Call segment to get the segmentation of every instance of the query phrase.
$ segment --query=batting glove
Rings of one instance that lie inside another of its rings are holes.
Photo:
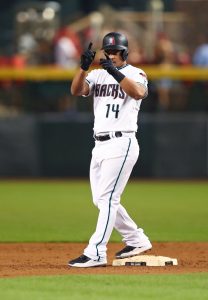
[[[103,68],[104,69],[110,74],[114,72],[116,69],[114,65],[113,64],[113,63],[109,57],[105,54],[106,58],[106,59],[101,58],[100,60],[100,64]]]
[[[125,75],[124,75],[119,71],[117,69],[113,64],[113,63],[109,57],[105,53],[106,59],[102,59],[101,57],[100,62],[100,64],[103,68],[104,69],[110,74],[114,77],[114,78],[119,84],[125,77]]]
[[[80,66],[84,71],[87,71],[92,63],[95,57],[96,52],[91,50],[92,44],[92,42],[90,42],[90,43],[87,50],[81,55],[81,59]]]

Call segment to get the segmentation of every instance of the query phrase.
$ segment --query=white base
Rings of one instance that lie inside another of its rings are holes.
[[[177,259],[168,257],[151,255],[139,255],[131,257],[122,259],[117,259],[113,260],[112,266],[161,266],[178,265]]]

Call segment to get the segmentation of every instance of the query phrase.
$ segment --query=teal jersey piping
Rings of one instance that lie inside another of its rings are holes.
[[[98,248],[98,247],[102,242],[104,238],[107,228],[109,222],[110,214],[111,205],[112,197],[114,192],[119,178],[125,163],[128,155],[131,143],[131,138],[129,138],[129,143],[126,155],[125,156],[125,157],[120,170],[114,186],[109,199],[109,208],[107,221],[103,235],[103,236],[100,242],[96,244],[96,245],[98,260],[99,262],[100,258]]]

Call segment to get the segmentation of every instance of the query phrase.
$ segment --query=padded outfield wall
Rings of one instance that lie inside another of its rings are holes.
[[[13,118],[0,119],[0,177],[84,177],[88,176],[91,152],[94,142],[92,135],[92,129],[93,123],[92,116],[88,114],[81,114],[69,117],[58,114],[40,116],[25,116]],[[142,113],[139,118],[139,124],[138,137],[141,150],[139,160],[133,171],[133,177],[156,178],[206,178],[208,175],[208,116],[204,114],[154,114]]]

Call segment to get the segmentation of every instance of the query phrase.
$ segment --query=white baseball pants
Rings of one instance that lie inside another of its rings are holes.
[[[139,152],[139,148],[137,140],[134,134],[127,134],[129,135],[117,138],[113,138],[107,141],[101,142],[96,142],[95,146],[92,152],[92,156],[90,168],[90,179],[93,201],[99,210],[99,214],[96,229],[94,233],[91,237],[88,246],[84,249],[84,254],[94,260],[99,260],[106,259],[107,244],[114,228],[120,233],[125,243],[131,246],[139,247],[141,243],[148,239],[141,228],[138,228],[134,221],[130,217],[124,207],[120,203],[120,197],[127,183],[133,168],[138,158]]]

